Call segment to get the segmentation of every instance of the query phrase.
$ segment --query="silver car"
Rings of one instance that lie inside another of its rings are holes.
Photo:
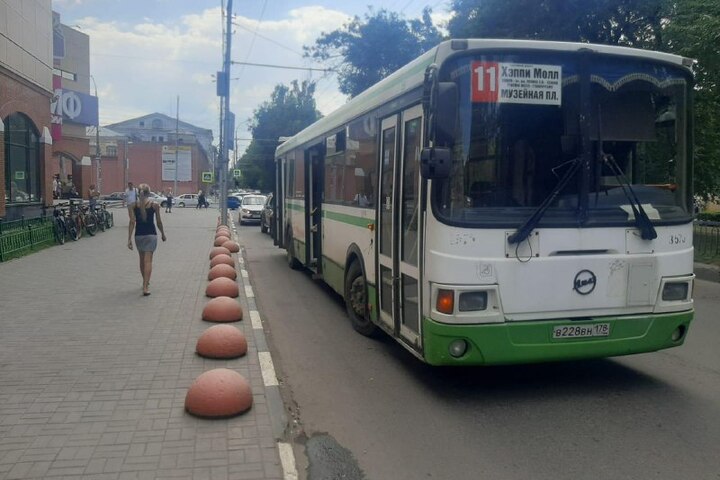
[[[239,224],[242,225],[247,222],[260,222],[261,214],[266,201],[266,197],[262,195],[247,195],[243,197],[240,205]]]

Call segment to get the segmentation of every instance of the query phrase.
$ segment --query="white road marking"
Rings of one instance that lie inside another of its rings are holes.
[[[282,442],[278,442],[278,448],[284,475],[284,480],[298,480],[298,475],[296,467],[295,459],[292,447],[289,443]]]
[[[245,293],[246,297],[250,298],[254,297],[254,293],[252,287],[248,285],[249,286],[245,286]]]
[[[250,310],[250,315],[252,327],[254,329],[258,329],[262,330],[263,329],[260,315],[258,311],[256,310]]]
[[[241,269],[241,276],[244,278],[248,278],[249,276],[247,270],[243,269]]]
[[[265,386],[278,386],[279,384],[276,376],[274,367],[271,356],[269,352],[258,352],[258,354],[263,380]]]

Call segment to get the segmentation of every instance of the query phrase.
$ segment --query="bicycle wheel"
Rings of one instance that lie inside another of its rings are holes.
[[[81,234],[78,229],[74,222],[71,221],[70,223],[66,225],[67,231],[69,235],[69,237],[74,241],[78,241],[81,236]]]
[[[92,213],[86,214],[84,219],[85,227],[87,232],[90,236],[94,236],[98,229],[98,224],[97,217]]]
[[[56,218],[54,225],[54,235],[57,243],[61,245],[65,243],[65,235],[64,226],[61,220]]]
[[[108,228],[112,228],[114,225],[114,216],[112,212],[108,212],[107,215],[107,222]]]
[[[73,222],[76,234],[75,234],[77,238],[74,238],[74,240],[80,239],[82,236],[82,232],[83,224],[82,220],[79,216],[75,216],[73,220]]]
[[[105,213],[106,212],[100,211],[96,214],[99,229],[104,232],[106,229],[106,222],[104,217]]]

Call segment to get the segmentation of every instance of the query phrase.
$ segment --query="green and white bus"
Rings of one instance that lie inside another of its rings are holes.
[[[280,145],[276,152],[276,212],[272,229],[276,244],[286,249],[290,267],[306,267],[344,297],[353,327],[365,336],[384,330],[420,359],[432,365],[511,364],[604,357],[654,351],[682,345],[693,317],[692,168],[692,61],[670,54],[612,46],[560,42],[472,39],[445,41]]]

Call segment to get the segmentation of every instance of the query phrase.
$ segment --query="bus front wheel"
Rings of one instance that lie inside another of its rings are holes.
[[[377,334],[378,328],[370,319],[368,304],[367,285],[365,277],[358,261],[354,261],[350,266],[346,273],[345,284],[345,300],[347,312],[352,324],[353,328],[359,333],[366,336],[373,336]]]

